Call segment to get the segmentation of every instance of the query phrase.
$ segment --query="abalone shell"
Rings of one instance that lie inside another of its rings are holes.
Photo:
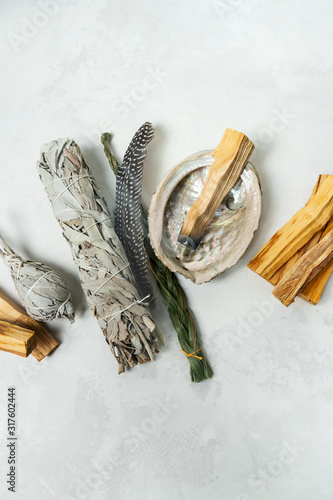
[[[187,213],[189,209],[199,195],[210,167],[214,160],[211,155],[212,151],[202,151],[185,159],[168,173],[158,186],[153,195],[149,212],[149,234],[152,245],[156,254],[160,259],[171,271],[180,273],[197,284],[209,281],[237,263],[247,249],[260,222],[262,199],[259,177],[253,165],[248,162],[236,184],[229,192],[221,203],[196,250],[192,250],[178,242],[178,237]]]

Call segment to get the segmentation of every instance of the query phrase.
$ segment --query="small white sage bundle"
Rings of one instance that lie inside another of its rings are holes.
[[[99,191],[78,146],[73,140],[59,139],[43,146],[41,153],[41,160],[37,165],[38,172],[52,205],[54,213],[71,248],[73,258],[78,268],[80,278],[88,303],[92,308],[107,342],[118,362],[119,373],[124,372],[126,367],[130,367],[153,360],[158,351],[155,327],[149,312],[143,304],[149,298],[139,296],[131,269],[123,247],[115,231],[106,204]]]
[[[29,260],[24,260],[20,255],[16,254],[0,235],[0,254],[3,258],[5,263],[9,266],[14,283],[22,304],[25,308],[29,316],[38,321],[49,321],[58,318],[67,318],[72,324],[75,318],[74,309],[71,299],[71,295],[64,279],[57,273],[48,266],[41,263]]]

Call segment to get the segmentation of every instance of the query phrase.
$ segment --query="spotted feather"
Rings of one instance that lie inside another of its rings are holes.
[[[150,275],[147,258],[144,246],[144,233],[141,218],[141,204],[142,182],[144,162],[147,152],[147,145],[152,139],[155,132],[151,123],[146,122],[139,129],[134,136],[125,154],[122,165],[118,171],[116,184],[115,230],[124,247],[134,275],[139,292],[142,298],[148,297],[146,301],[153,305],[153,291],[150,279]]]

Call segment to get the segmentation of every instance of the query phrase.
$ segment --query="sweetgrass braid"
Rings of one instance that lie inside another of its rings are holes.
[[[201,360],[192,356],[187,357],[190,364],[191,381],[195,382],[199,382],[212,377],[213,372],[205,356],[201,346],[198,332],[193,318],[187,306],[187,302],[186,297],[176,277],[156,256],[150,244],[148,238],[145,239],[146,249],[150,261],[150,265],[156,280],[163,299],[173,325],[177,333],[178,339],[182,349],[187,353],[193,353],[202,358]]]
[[[202,358],[202,360],[192,356],[187,357],[190,364],[190,374],[192,382],[199,382],[213,377],[213,372],[205,356],[200,343],[199,334],[193,317],[187,306],[187,302],[185,294],[180,285],[175,274],[170,271],[157,257],[154,252],[147,235],[148,232],[147,215],[143,208],[142,213],[143,223],[145,227],[145,246],[152,271],[155,277],[164,302],[173,325],[176,331],[181,348],[187,353],[190,354],[196,351],[196,355]],[[101,137],[101,141],[104,147],[104,151],[114,175],[117,175],[118,168],[118,164],[116,159],[113,155],[110,148],[111,134],[107,133],[103,133]]]

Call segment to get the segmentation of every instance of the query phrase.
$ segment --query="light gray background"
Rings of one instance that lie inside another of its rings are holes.
[[[44,4],[30,0],[1,1],[1,50],[0,135],[1,139],[0,232],[25,256],[46,262],[62,272],[71,285],[78,311],[75,326],[58,320],[51,329],[63,344],[53,355],[39,364],[31,357],[26,360],[0,352],[0,499],[13,498],[6,492],[6,387],[16,385],[18,401],[18,491],[15,498],[27,500],[72,499],[161,500],[317,500],[333,498],[333,336],[333,282],[329,282],[316,308],[298,299],[288,310],[271,298],[272,287],[245,266],[275,231],[306,202],[319,173],[332,173],[333,45],[332,19],[333,5],[326,0],[281,1],[254,0],[162,1],[50,0]],[[215,373],[213,380],[197,385],[190,384],[188,362],[181,353],[175,333],[163,309],[156,319],[167,341],[156,361],[118,377],[116,363],[84,301],[69,250],[52,213],[35,168],[42,143],[64,136],[74,137],[81,147],[112,209],[114,200],[114,182],[98,138],[103,130],[113,131],[116,154],[122,156],[134,132],[147,119],[156,125],[156,136],[149,148],[144,180],[144,199],[147,206],[154,187],[174,164],[193,152],[216,146],[226,126],[243,131],[257,144],[253,160],[261,177],[264,203],[261,225],[247,254],[237,266],[209,284],[198,286],[181,279],[201,332],[203,343]],[[17,298],[6,267],[0,263],[1,291]]]

